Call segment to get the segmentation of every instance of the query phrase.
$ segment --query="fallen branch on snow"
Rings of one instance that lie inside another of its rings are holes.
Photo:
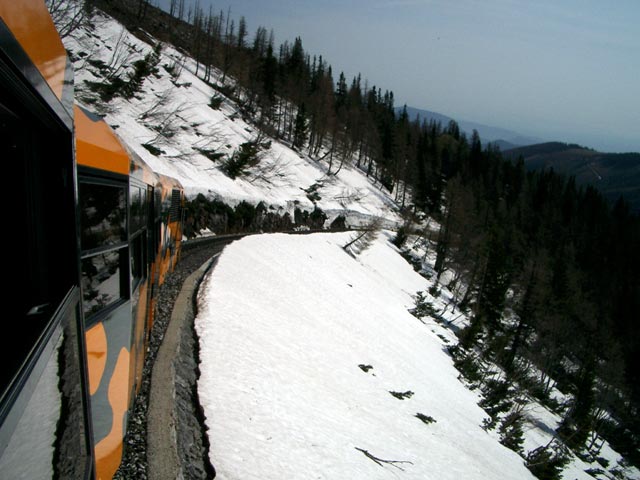
[[[409,464],[413,465],[413,463],[409,461],[384,460],[373,455],[366,450],[357,447],[353,447],[357,450],[363,453],[367,457],[373,461],[384,468],[384,464],[388,464],[402,471],[405,470],[401,467],[397,464]]]

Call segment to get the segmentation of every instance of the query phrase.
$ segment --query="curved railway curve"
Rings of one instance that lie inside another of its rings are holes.
[[[118,479],[177,478],[197,479],[215,477],[215,471],[208,461],[208,444],[200,405],[197,398],[196,382],[199,375],[198,366],[198,345],[193,323],[195,316],[195,297],[200,281],[216,263],[212,263],[228,244],[252,233],[211,237],[183,242],[181,256],[174,270],[166,279],[159,291],[156,314],[142,375],[142,383],[129,419],[128,432],[123,460],[114,478]],[[346,230],[324,230],[283,232],[293,234],[328,233]],[[191,311],[185,311],[184,300],[190,303]],[[181,325],[175,328],[171,324],[177,321]]]
[[[174,270],[166,279],[159,292],[155,322],[151,334],[148,351],[143,369],[141,388],[137,396],[129,422],[128,432],[123,460],[114,478],[121,479],[137,478],[142,479],[150,478],[148,454],[148,440],[152,443],[156,441],[155,437],[167,433],[170,412],[166,410],[160,414],[160,422],[149,423],[149,403],[152,386],[153,369],[160,350],[163,346],[176,301],[187,279],[211,259],[221,253],[225,246],[245,234],[215,237],[183,243],[181,256]],[[192,373],[183,376],[189,377],[191,385],[181,385],[187,387],[181,397],[177,396],[169,399],[181,412],[181,418],[177,425],[183,430],[177,433],[178,448],[180,452],[179,465],[173,465],[177,469],[187,468],[183,473],[185,478],[212,478],[214,474],[212,468],[207,461],[205,438],[195,391],[196,371],[197,365],[194,361]],[[152,387],[167,393],[169,385],[163,384]],[[170,446],[166,445],[160,447],[164,453],[170,452]],[[190,318],[191,337],[193,340],[193,318]],[[185,445],[185,437],[192,441]],[[188,362],[184,355],[179,360]],[[193,428],[194,422],[198,427],[196,432]],[[192,360],[197,359],[195,352]],[[197,343],[193,342],[193,346],[197,348]]]

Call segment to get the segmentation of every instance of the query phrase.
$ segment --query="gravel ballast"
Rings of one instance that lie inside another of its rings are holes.
[[[141,386],[128,420],[128,427],[122,463],[113,478],[120,479],[144,479],[151,478],[149,470],[147,454],[147,437],[149,433],[148,416],[152,371],[171,318],[175,303],[187,278],[238,236],[183,245],[181,257],[174,271],[169,275],[159,290],[156,301],[156,313],[150,338],[149,347],[143,370]],[[179,339],[179,352],[175,368],[176,378],[175,400],[177,413],[176,430],[176,439],[180,474],[184,478],[211,478],[216,474],[208,461],[206,439],[201,421],[200,406],[197,401],[196,384],[198,373],[197,345],[192,328],[194,318],[190,318],[190,328],[185,328]],[[168,425],[153,425],[159,428],[168,428]]]

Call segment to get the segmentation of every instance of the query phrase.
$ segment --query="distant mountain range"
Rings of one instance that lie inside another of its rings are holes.
[[[491,143],[500,147],[500,150],[540,143],[544,140],[539,138],[527,136],[514,131],[498,127],[490,126],[474,122],[453,118],[436,112],[412,107],[407,107],[407,112],[410,118],[415,120],[418,116],[423,120],[440,122],[444,128],[452,119],[457,122],[461,130],[465,132],[469,138],[472,134],[473,130],[477,130],[484,145]],[[403,107],[398,107],[396,111],[401,112]]]
[[[578,186],[593,185],[612,203],[616,201],[620,195],[624,196],[635,212],[640,214],[640,153],[603,153],[580,145],[557,142],[544,142],[539,138],[526,136],[514,131],[463,120],[456,120],[461,130],[470,137],[474,129],[478,131],[484,147],[489,143],[500,148],[504,156],[515,161],[522,156],[528,170],[553,168],[556,172],[575,177]],[[411,119],[419,118],[423,120],[440,122],[444,126],[454,119],[446,115],[422,109],[407,106],[407,112]],[[402,112],[402,106],[396,110]]]
[[[582,186],[590,184],[599,189],[606,198],[612,202],[616,201],[620,195],[624,196],[635,212],[640,213],[640,153],[602,153],[579,145],[556,142],[543,143],[503,150],[503,156],[515,160],[522,157],[527,168],[531,170],[552,168],[557,172],[568,175],[575,176],[577,184]]]

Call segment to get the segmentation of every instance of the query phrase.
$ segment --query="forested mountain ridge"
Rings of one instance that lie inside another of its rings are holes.
[[[413,122],[407,111],[395,109],[393,93],[371,86],[358,76],[349,81],[340,74],[335,76],[327,62],[304,51],[301,39],[277,47],[267,29],[259,26],[252,40],[242,19],[237,24],[224,13],[180,12],[178,1],[172,15],[160,12],[144,1],[135,3],[112,0],[98,3],[125,19],[130,28],[155,46],[153,51],[168,47],[155,39],[175,40],[193,59],[195,75],[216,90],[207,109],[233,109],[231,123],[245,117],[262,142],[284,143],[323,167],[328,184],[347,168],[363,172],[395,199],[407,218],[404,233],[421,234],[430,252],[436,254],[434,277],[441,286],[454,292],[454,304],[472,318],[470,326],[460,332],[460,348],[452,352],[459,366],[473,376],[476,361],[491,361],[500,367],[500,379],[483,387],[483,394],[499,402],[493,406],[486,402],[490,430],[505,422],[515,401],[501,402],[515,384],[563,417],[553,449],[549,445],[526,459],[531,469],[562,464],[564,445],[594,461],[603,438],[638,466],[640,382],[637,360],[640,356],[640,330],[636,322],[640,304],[640,221],[624,199],[611,206],[597,190],[551,171],[528,171],[524,161],[508,161],[499,150],[484,144],[476,131],[467,136],[456,122]],[[179,62],[160,66],[151,51],[120,71],[93,62],[110,73],[94,85],[108,108],[114,97],[145,82],[141,75],[147,62],[174,74]],[[225,181],[236,184],[257,169],[256,141],[248,140],[233,150],[205,151],[213,157],[206,167],[224,173]],[[165,156],[179,167],[185,158],[156,150],[152,155]],[[313,208],[316,191],[308,190],[303,207]],[[432,234],[424,213],[436,220],[438,234]],[[569,400],[558,405],[553,391],[559,391]],[[169,145],[172,139],[160,128],[163,145]],[[181,117],[180,129],[197,128]],[[178,73],[175,80],[177,90],[186,88]],[[400,231],[396,244],[407,249]],[[301,184],[289,186],[291,191],[309,187]],[[509,447],[526,456],[516,442]],[[512,418],[514,426],[523,418]]]
[[[593,185],[613,204],[622,194],[635,212],[640,212],[640,153],[604,153],[574,144],[567,144],[559,142],[549,142],[540,144],[519,147],[503,151],[504,156],[512,160],[523,159],[527,169],[532,170],[552,169],[557,172],[569,176],[574,176],[579,186]]]

